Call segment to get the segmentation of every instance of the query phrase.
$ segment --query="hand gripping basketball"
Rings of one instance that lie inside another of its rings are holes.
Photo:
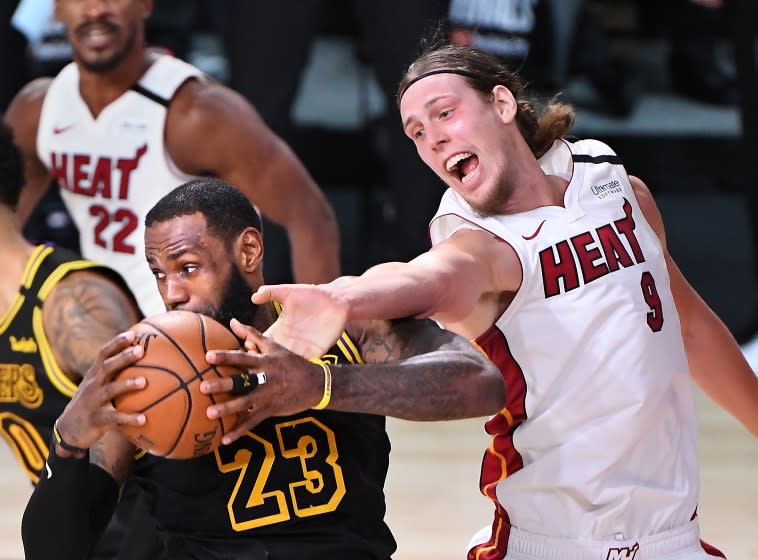
[[[117,380],[143,376],[147,382],[144,390],[117,396],[114,400],[115,409],[124,412],[137,412],[144,415],[145,423],[140,426],[120,426],[121,431],[137,446],[153,454],[170,458],[192,458],[211,452],[220,445],[222,436],[234,427],[234,419],[226,418],[211,419],[205,414],[208,406],[221,403],[231,398],[229,394],[207,395],[200,392],[199,387],[204,380],[235,377],[247,370],[209,364],[204,357],[209,349],[239,349],[239,342],[229,330],[209,317],[187,311],[171,311],[148,317],[133,327],[138,342],[144,351],[144,358],[117,375]]]
[[[231,326],[236,335],[243,339],[246,351],[238,350],[214,350],[206,354],[207,361],[218,366],[234,367],[248,371],[249,377],[265,376],[265,383],[258,383],[255,388],[221,403],[209,407],[207,411],[209,417],[214,419],[226,417],[236,419],[234,429],[222,437],[223,444],[231,443],[266,418],[273,416],[287,416],[312,408],[322,401],[324,390],[324,372],[321,366],[304,359],[264,336],[252,327],[232,319]],[[209,395],[230,394],[241,381],[235,376],[230,378],[207,379],[201,383],[200,390]]]

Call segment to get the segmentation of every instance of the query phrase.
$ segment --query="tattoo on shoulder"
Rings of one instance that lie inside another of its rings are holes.
[[[64,372],[83,375],[94,361],[101,346],[116,335],[132,326],[136,318],[135,312],[122,292],[111,282],[93,275],[82,275],[62,281],[49,296],[44,305],[44,329],[60,365]]]

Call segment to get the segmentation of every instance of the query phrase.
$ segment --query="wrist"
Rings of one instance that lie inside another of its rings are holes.
[[[88,449],[79,447],[73,444],[61,433],[60,426],[60,419],[56,419],[53,426],[53,440],[55,443],[55,454],[62,458],[84,458],[88,453]]]
[[[328,406],[331,399],[332,389],[332,373],[329,364],[325,361],[319,358],[312,358],[308,360],[322,368],[323,376],[322,395],[320,401],[312,407],[315,410],[320,410],[324,409]]]

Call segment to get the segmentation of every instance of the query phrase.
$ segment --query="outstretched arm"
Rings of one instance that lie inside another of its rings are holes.
[[[754,435],[758,436],[758,376],[752,371],[727,327],[690,285],[666,249],[663,221],[651,194],[642,181],[632,176],[632,184],[637,198],[648,222],[661,239],[665,251],[672,292],[680,321],[687,359],[692,377],[705,393],[747,427]]]
[[[361,331],[359,347],[367,363],[355,365],[329,365],[331,393],[327,409],[391,416],[412,420],[447,420],[490,415],[501,409],[505,403],[505,386],[500,372],[483,354],[462,337],[441,329],[429,320],[407,319],[390,323],[374,321]],[[294,414],[316,406],[325,396],[325,372],[321,366],[304,359],[263,336],[252,328],[233,321],[232,326],[236,334],[245,340],[246,351],[210,351],[207,356],[210,363],[233,365],[245,370],[266,372],[267,381],[248,394],[209,408],[208,413],[211,418],[235,414],[241,419],[234,431],[224,437],[223,443],[228,444],[268,417]],[[200,388],[205,393],[229,392],[233,386],[231,378],[203,381]]]
[[[335,215],[327,199],[290,148],[270,130],[252,106],[239,94],[219,84],[192,80],[184,84],[170,106],[167,120],[166,139],[168,151],[180,169],[191,174],[216,176],[236,186],[269,218],[286,229],[291,247],[294,276],[298,282],[327,282],[339,275],[339,235]]]
[[[432,317],[444,324],[453,324],[465,319],[484,295],[517,290],[521,281],[521,267],[515,252],[508,244],[481,230],[463,229],[425,253],[407,263],[385,263],[374,266],[361,275],[317,286],[297,285],[262,286],[253,296],[253,302],[259,304],[269,301],[280,301],[284,312],[266,334],[292,351],[308,357],[320,355],[333,345],[350,320],[379,319],[387,320],[408,317]]]

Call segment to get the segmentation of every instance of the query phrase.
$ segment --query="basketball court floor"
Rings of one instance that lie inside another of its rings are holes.
[[[480,457],[489,441],[482,427],[484,418],[464,421],[440,423],[415,423],[389,419],[389,430],[393,448],[386,491],[388,504],[387,522],[395,533],[399,546],[393,560],[464,560],[467,540],[474,532],[491,521],[491,508],[488,501],[479,494],[477,489]],[[697,392],[700,421],[701,498],[699,508],[702,538],[723,550],[730,560],[758,560],[758,440]],[[21,513],[31,487],[22,475],[6,445],[2,441],[0,448],[0,560],[19,560],[24,557],[19,534]]]

